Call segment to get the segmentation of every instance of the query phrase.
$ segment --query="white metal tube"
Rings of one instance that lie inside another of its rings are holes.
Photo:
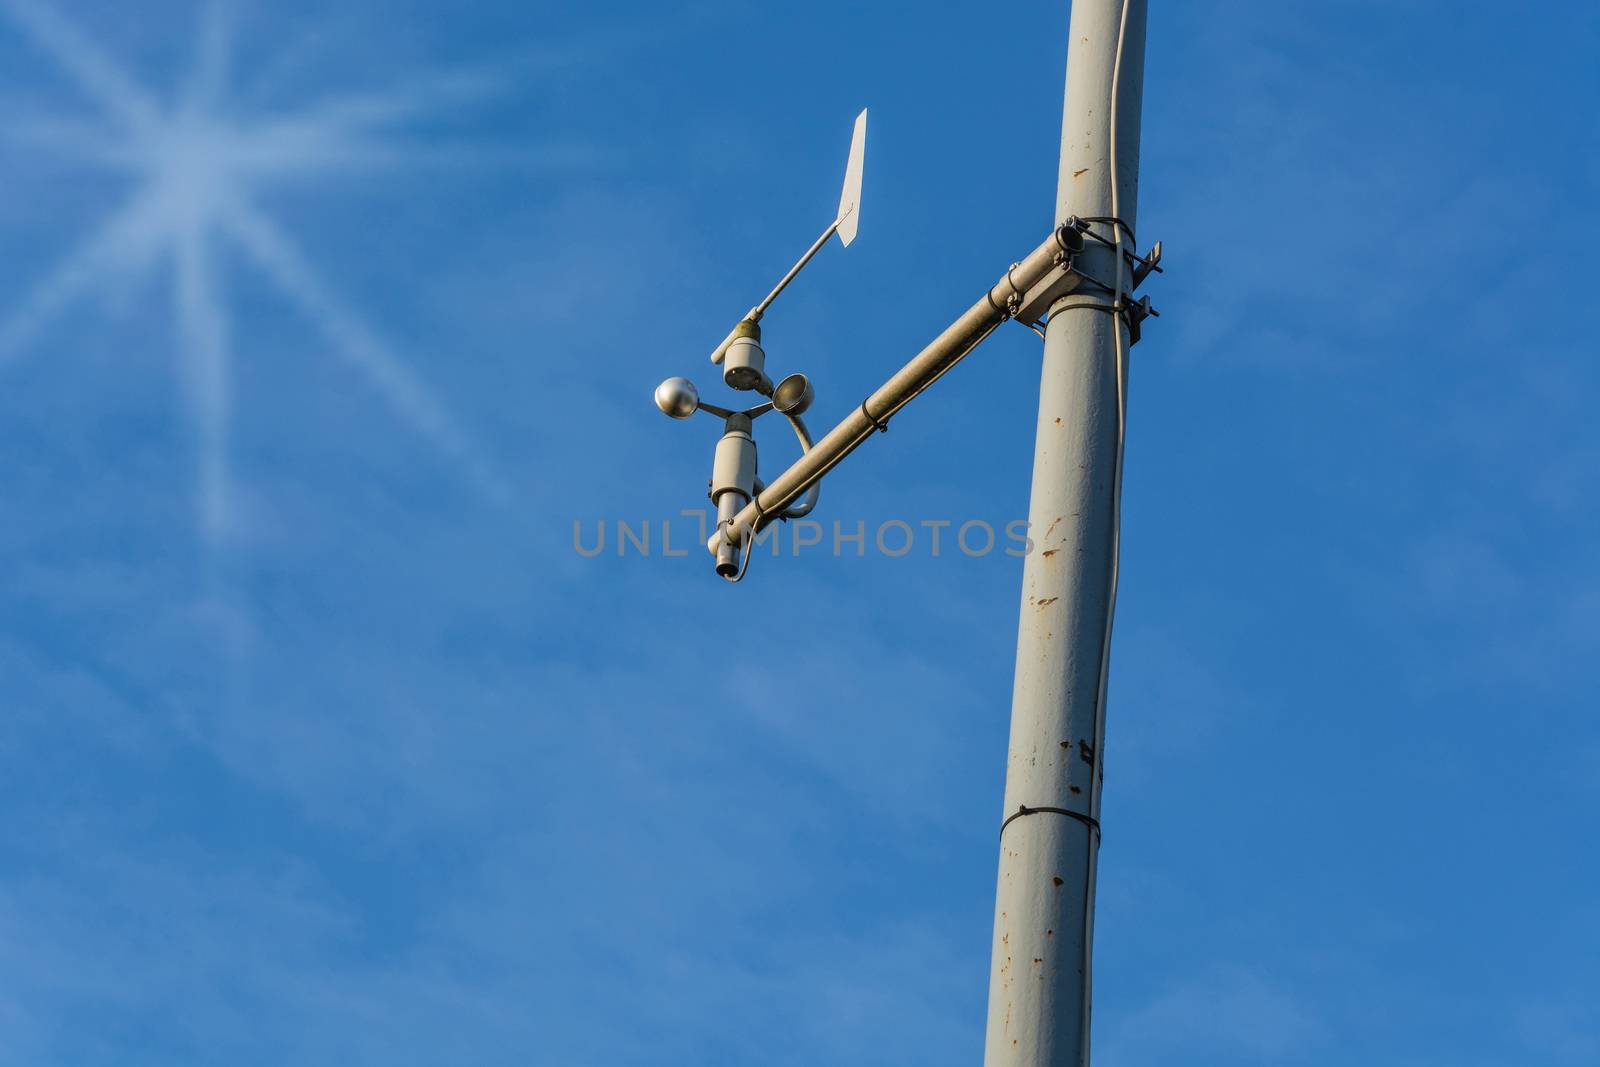
[[[745,317],[749,321],[758,321],[776,298],[820,250],[839,228],[838,220],[830,224],[790,270],[775,286],[771,292]]]
[[[1047,326],[1029,517],[1033,550],[1025,560],[997,886],[985,1067],[1087,1066],[1089,1060],[1090,990],[1099,806],[1104,756],[1102,683],[1116,533],[1114,501],[1122,407],[1118,361],[1128,342],[1122,320],[1107,312],[1111,295],[1084,290],[1058,300]],[[1115,143],[1120,215],[1131,228],[1136,208],[1146,0],[1073,0],[1056,218],[1113,216],[1111,161]],[[1086,273],[1105,280],[1123,276],[1115,252],[1092,240],[1080,257]],[[1115,107],[1110,99],[1120,31],[1122,54]],[[1114,140],[1109,126],[1114,113],[1119,127]],[[1110,239],[1109,224],[1096,229]]]
[[[806,517],[815,507],[819,499],[820,479],[812,483],[804,500],[799,504],[788,507],[783,512],[783,518],[792,519]],[[815,447],[809,431],[801,416],[784,413],[790,423],[801,446],[803,455]]]
[[[761,302],[750,310],[742,320],[712,352],[709,360],[714,364],[722,363],[730,347],[740,335],[739,326],[743,323],[758,323],[772,303],[837,231],[840,224],[836,219],[818,238]]]
[[[756,533],[880,427],[901,408],[963,358],[1005,318],[1008,302],[1047,277],[1064,259],[1075,241],[1067,236],[1066,228],[1060,226],[1019,264],[1016,264],[962,315],[777,478],[735,517],[727,532],[736,544],[753,527]]]

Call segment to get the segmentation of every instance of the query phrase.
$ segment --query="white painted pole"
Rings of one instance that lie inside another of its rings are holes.
[[[989,1067],[1089,1065],[1090,995],[1095,882],[1104,751],[1104,685],[1114,601],[1128,334],[1121,318],[1109,313],[1117,295],[1082,286],[1053,308],[1046,333],[1029,518],[1034,549],[1025,559],[994,926],[985,1063]],[[1132,229],[1136,211],[1146,0],[1072,0],[1056,219],[1118,216]],[[1128,282],[1116,251],[1092,240],[1079,258],[1084,272],[1125,293]],[[1094,230],[1133,252],[1131,237],[1102,222]]]

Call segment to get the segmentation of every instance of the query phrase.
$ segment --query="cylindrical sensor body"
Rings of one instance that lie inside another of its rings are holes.
[[[731,388],[741,391],[756,391],[767,380],[764,371],[764,351],[755,337],[742,336],[735,339],[728,347],[724,361],[724,382]]]
[[[720,504],[723,494],[736,493],[748,499],[752,496],[756,478],[756,445],[748,429],[734,429],[730,428],[718,442],[714,457],[710,494],[713,501]]]
[[[717,509],[717,531],[708,542],[708,549],[716,556],[716,571],[724,577],[732,577],[737,571],[737,550],[724,534],[727,525],[754,496],[757,464],[756,445],[751,435],[749,418],[741,414],[728,419],[725,433],[718,443],[714,456],[710,496]]]
[[[721,534],[722,529],[741,509],[747,501],[746,497],[735,490],[723,493],[717,505],[718,515],[718,532],[708,545],[715,557],[715,572],[725,578],[731,578],[737,574],[739,566],[739,549]]]

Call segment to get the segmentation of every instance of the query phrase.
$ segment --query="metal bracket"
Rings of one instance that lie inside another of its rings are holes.
[[[1160,317],[1160,313],[1152,306],[1150,298],[1147,294],[1136,301],[1130,300],[1125,301],[1124,314],[1126,315],[1129,329],[1130,345],[1136,345],[1141,337],[1141,324],[1147,317]]]
[[[1099,291],[1109,296],[1116,292],[1113,286],[1078,269],[1071,255],[1063,252],[1056,257],[1054,270],[1014,302],[1013,316],[1025,325],[1036,327],[1043,322],[1053,306],[1062,298],[1085,288]],[[1160,317],[1147,295],[1134,300],[1130,294],[1152,274],[1161,272],[1162,243],[1157,241],[1143,257],[1124,253],[1133,266],[1130,289],[1123,294],[1123,313],[1129,326],[1130,344],[1137,344],[1141,337],[1141,324],[1147,317]],[[1102,309],[1110,313],[1114,308],[1108,304]]]
[[[1057,231],[1068,239],[1059,248],[1054,258],[1052,271],[1025,292],[1012,296],[1007,309],[1012,317],[1030,327],[1037,326],[1047,315],[1051,306],[1062,297],[1073,291],[1081,284],[1083,276],[1075,269],[1075,254],[1083,248],[1083,233],[1089,229],[1089,223],[1072,216]]]
[[[1160,265],[1162,254],[1162,243],[1158,240],[1145,255],[1136,259],[1131,279],[1131,289],[1136,291],[1151,273],[1162,273],[1163,269]]]
[[[1021,296],[1012,313],[1013,317],[1025,325],[1032,326],[1039,324],[1045,317],[1055,302],[1078,288],[1083,278],[1074,268],[1073,259],[1064,252],[1057,255],[1057,262],[1051,273]]]

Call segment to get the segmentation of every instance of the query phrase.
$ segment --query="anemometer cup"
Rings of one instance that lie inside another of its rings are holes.
[[[787,376],[778,384],[771,396],[774,409],[787,416],[796,417],[808,410],[814,399],[814,391],[809,379],[803,374],[795,373]]]

